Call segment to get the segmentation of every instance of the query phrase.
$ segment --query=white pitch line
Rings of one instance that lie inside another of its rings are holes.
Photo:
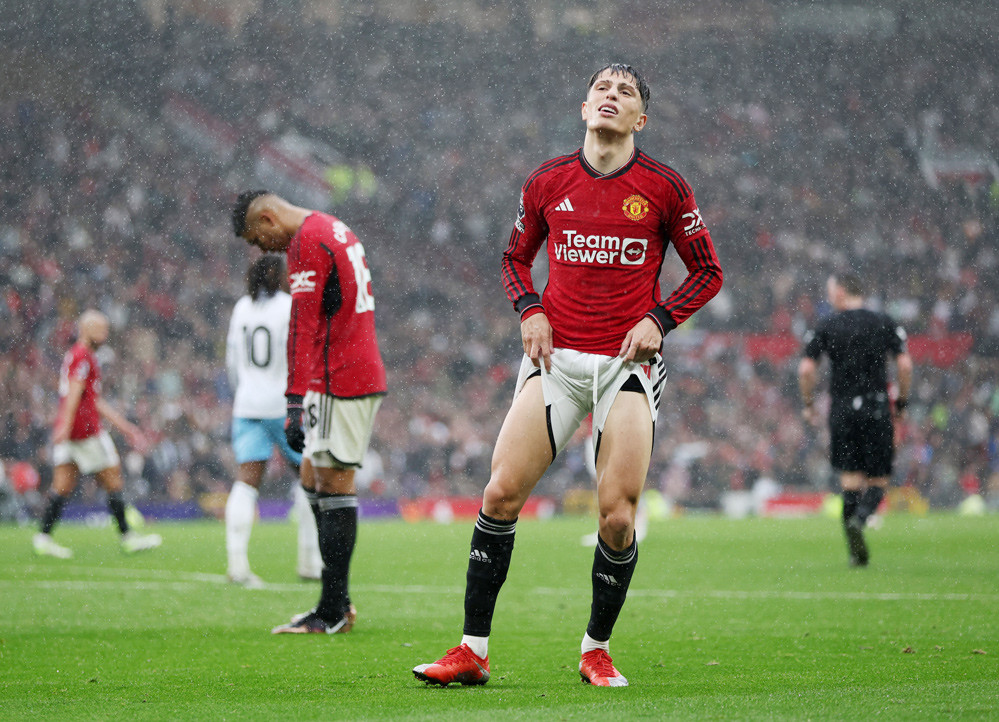
[[[631,589],[628,596],[668,600],[672,599],[769,600],[780,599],[802,601],[826,600],[891,602],[896,601],[935,602],[999,602],[999,594],[963,593],[796,591],[792,590],[721,590]],[[12,580],[0,580],[0,589],[96,590],[100,589],[192,591],[203,588],[205,584],[216,585],[230,585],[226,575],[191,572],[174,572],[152,569],[116,569],[77,567],[64,567],[76,571],[93,573],[97,576],[135,577],[129,580],[102,580],[98,579],[51,581],[26,579]],[[462,595],[463,588],[425,585],[396,585],[352,584],[354,591],[377,594]],[[304,584],[275,583],[266,585],[263,589],[250,591],[297,592],[314,590],[314,585]],[[530,594],[550,596],[564,596],[570,590],[559,588],[538,587],[531,589]]]

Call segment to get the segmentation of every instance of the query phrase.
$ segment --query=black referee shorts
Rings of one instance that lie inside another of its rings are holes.
[[[861,472],[870,477],[886,477],[891,475],[894,450],[894,432],[890,409],[886,401],[858,397],[847,399],[834,399],[830,414],[830,428],[831,434],[830,459],[833,469],[842,472]]]

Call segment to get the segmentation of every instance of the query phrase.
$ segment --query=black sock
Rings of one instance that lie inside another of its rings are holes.
[[[490,518],[480,510],[472,535],[467,573],[464,606],[464,635],[489,637],[497,596],[506,578],[513,551],[516,521],[503,521]]]
[[[861,498],[858,513],[864,521],[876,512],[878,507],[885,496],[885,488],[880,486],[869,486],[864,492]]]
[[[587,633],[592,639],[602,642],[609,640],[620,611],[625,601],[632,576],[637,563],[637,539],[625,550],[618,552],[611,549],[598,535],[592,570],[592,598],[590,619],[587,628]]]
[[[45,534],[49,534],[56,523],[60,519],[64,507],[67,502],[69,497],[51,493],[49,497],[48,503],[43,514],[40,532]]]
[[[848,523],[852,517],[856,515],[859,509],[861,498],[861,492],[858,490],[844,490],[842,493],[843,505],[842,518],[844,525]]]
[[[336,623],[346,614],[350,602],[348,589],[350,562],[356,541],[358,508],[357,495],[334,495],[319,492],[317,496],[318,502],[318,535],[319,547],[324,567],[322,571],[322,590],[316,613],[327,622]]]
[[[107,499],[109,508],[112,514],[115,519],[121,534],[125,534],[130,530],[125,515],[125,505],[121,497],[120,493],[109,493]]]

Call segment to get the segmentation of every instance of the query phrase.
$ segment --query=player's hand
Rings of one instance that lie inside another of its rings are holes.
[[[643,317],[627,334],[620,349],[619,356],[627,361],[642,363],[649,361],[658,353],[662,345],[663,337],[656,322],[647,317]]]
[[[305,433],[302,425],[303,409],[300,403],[296,404],[288,402],[286,420],[284,429],[285,437],[291,449],[299,453],[303,451],[305,443]]]
[[[524,352],[528,355],[535,367],[540,367],[540,362],[544,362],[546,372],[551,370],[551,356],[553,348],[553,331],[545,313],[537,313],[522,321],[521,328]]]
[[[806,423],[813,425],[817,425],[818,421],[818,413],[817,415],[814,404],[806,404],[803,408],[802,413],[802,417]]]

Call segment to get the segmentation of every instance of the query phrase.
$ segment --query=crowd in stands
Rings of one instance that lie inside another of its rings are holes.
[[[387,497],[480,493],[488,475],[491,447],[510,399],[520,354],[519,323],[499,284],[499,259],[510,233],[521,183],[542,160],[577,149],[583,134],[577,113],[590,71],[623,54],[620,34],[566,30],[535,49],[518,24],[487,32],[437,24],[404,25],[371,15],[352,16],[336,29],[274,16],[252,17],[237,32],[182,14],[156,28],[139,14],[124,33],[103,33],[101,44],[35,27],[20,42],[66,42],[91,90],[0,100],[0,460],[30,460],[46,478],[59,363],[83,308],[98,307],[112,318],[112,342],[103,350],[105,393],[151,437],[151,453],[123,455],[130,494],[137,499],[184,499],[229,489],[235,468],[229,444],[230,402],[223,361],[226,325],[253,254],[232,236],[227,210],[239,190],[260,185],[258,148],[293,133],[334,150],[342,167],[364,170],[364,183],[341,175],[326,206],[361,236],[372,268],[380,336],[391,390],[378,418],[362,494]],[[754,38],[718,33],[643,36],[633,59],[653,85],[649,124],[638,140],[645,151],[678,169],[692,185],[726,273],[725,288],[705,309],[667,339],[668,380],[648,484],[683,506],[715,508],[725,490],[747,489],[764,477],[795,488],[831,489],[824,430],[803,425],[795,378],[797,353],[771,358],[748,356],[738,340],[749,333],[800,336],[825,313],[824,282],[830,272],[853,266],[870,282],[870,301],[893,314],[910,334],[939,339],[970,333],[971,351],[946,364],[918,363],[908,413],[900,425],[895,483],[911,485],[935,505],[952,505],[975,488],[999,505],[999,182],[994,177],[928,179],[923,162],[928,143],[944,151],[971,148],[999,158],[999,57],[969,38],[909,36],[903,24],[889,43],[805,33]],[[234,147],[222,156],[191,143],[166,121],[166,104],[179,98],[239,133]],[[538,489],[558,499],[568,489],[588,486],[583,429]],[[672,255],[663,268],[664,293],[680,283],[684,266]],[[264,494],[284,494],[289,473],[277,466]]]

